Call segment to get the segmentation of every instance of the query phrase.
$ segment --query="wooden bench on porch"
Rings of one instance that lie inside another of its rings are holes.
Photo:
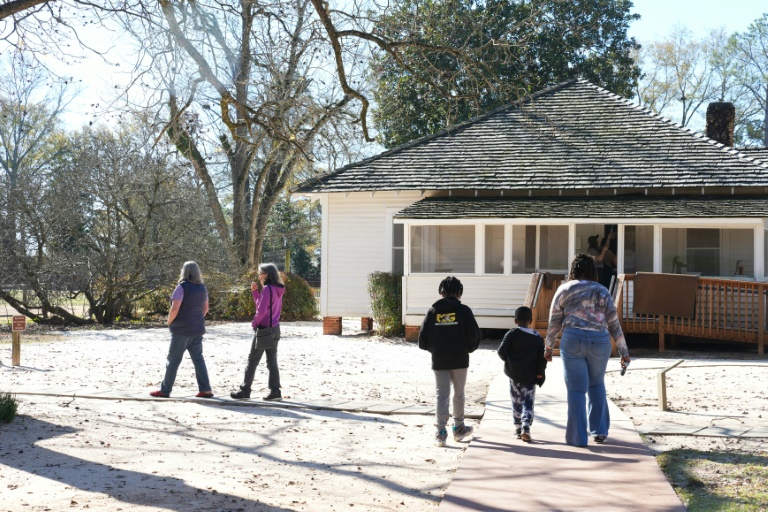
[[[755,344],[759,355],[763,355],[766,333],[766,283],[720,278],[699,277],[694,318],[642,314],[633,312],[635,274],[621,274],[614,284],[612,293],[624,333],[659,334],[659,352],[665,351],[665,339],[667,335],[676,335],[751,344]],[[566,277],[562,275],[535,273],[531,277],[525,304],[532,308],[534,317],[533,327],[543,334],[546,332],[551,301],[556,290]]]

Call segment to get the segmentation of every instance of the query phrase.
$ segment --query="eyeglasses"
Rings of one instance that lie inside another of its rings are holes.
[[[267,275],[267,273],[265,272],[259,272],[259,275]]]

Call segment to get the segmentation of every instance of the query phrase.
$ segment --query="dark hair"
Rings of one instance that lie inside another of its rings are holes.
[[[460,297],[463,293],[463,286],[459,280],[453,276],[449,276],[441,281],[439,287],[439,293],[447,297],[453,296],[454,297]]]
[[[283,285],[284,283],[277,268],[275,264],[271,263],[263,263],[259,265],[258,269],[260,273],[266,273],[267,276],[264,281],[264,285]]]
[[[531,322],[533,318],[532,311],[530,307],[524,306],[520,306],[515,311],[515,319],[522,322]]]
[[[569,279],[574,280],[586,280],[597,281],[598,279],[597,271],[592,257],[584,253],[580,253],[575,255],[572,261],[569,275]]]

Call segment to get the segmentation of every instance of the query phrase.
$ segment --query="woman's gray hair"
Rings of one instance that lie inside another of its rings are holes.
[[[202,284],[203,280],[201,272],[199,267],[197,263],[193,261],[188,261],[183,264],[180,274],[178,283],[185,281],[195,284]]]
[[[278,284],[283,285],[284,283],[278,269],[274,263],[261,263],[258,268],[259,273],[266,273],[267,275],[264,281],[264,285],[274,285]]]

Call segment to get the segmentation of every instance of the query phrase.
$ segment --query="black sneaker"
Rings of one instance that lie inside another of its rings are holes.
[[[607,436],[603,435],[596,435],[598,436],[594,436],[594,442],[600,444],[604,443],[606,439]]]
[[[250,391],[246,391],[241,389],[240,391],[230,393],[231,398],[236,399],[246,399],[250,398]]]
[[[520,427],[519,427],[515,429],[515,435],[517,439],[520,439],[521,437],[522,432],[522,428]]]
[[[266,396],[262,398],[266,401],[278,401],[282,400],[282,396],[280,391],[278,390],[276,391],[272,391]]]

